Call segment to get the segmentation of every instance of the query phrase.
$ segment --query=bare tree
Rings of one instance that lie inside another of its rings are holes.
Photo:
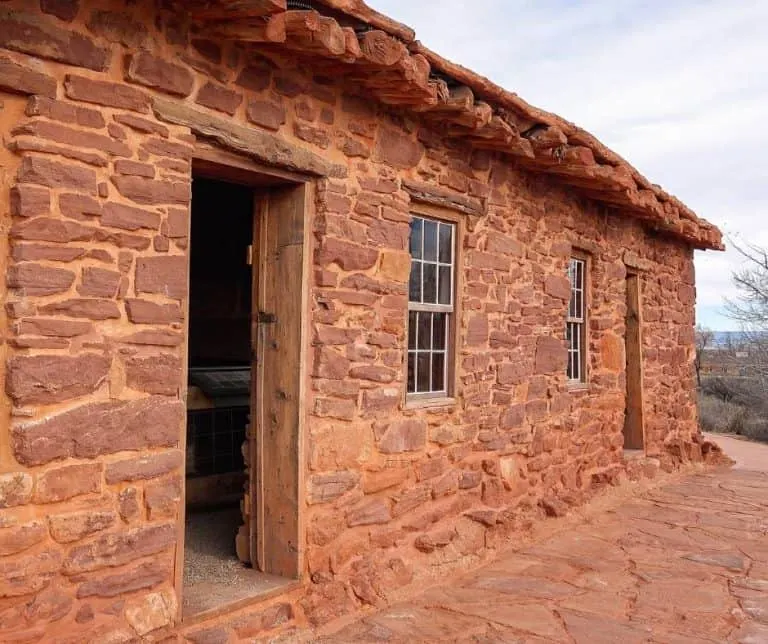
[[[711,330],[697,325],[695,332],[695,357],[694,364],[696,372],[697,382],[698,387],[701,388],[701,373],[704,353],[707,348],[712,345],[714,338],[714,334]]]

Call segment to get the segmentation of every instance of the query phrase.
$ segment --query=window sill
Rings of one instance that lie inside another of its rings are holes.
[[[456,399],[452,397],[431,398],[427,397],[425,398],[416,398],[406,400],[405,407],[406,410],[421,409],[429,409],[453,407],[456,403]]]
[[[589,393],[590,389],[589,383],[581,382],[568,382],[568,392],[577,395],[584,395]]]

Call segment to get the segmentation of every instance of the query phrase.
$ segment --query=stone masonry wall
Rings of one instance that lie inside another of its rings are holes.
[[[316,625],[361,606],[381,604],[412,584],[473,563],[540,516],[562,513],[623,473],[625,258],[642,266],[647,451],[669,470],[682,459],[699,458],[692,370],[694,279],[691,249],[647,231],[632,219],[602,210],[542,178],[517,171],[495,155],[459,147],[417,123],[353,96],[338,80],[299,74],[293,60],[278,63],[231,44],[211,42],[187,29],[182,17],[146,2],[113,3],[70,0],[0,1],[0,252],[6,272],[0,369],[6,395],[0,402],[0,629],[16,641],[113,642],[186,637],[193,642],[225,642]],[[152,96],[162,96],[279,136],[348,169],[346,178],[319,179],[313,231],[311,394],[306,432],[305,583],[302,589],[203,625],[177,627],[174,570],[183,475],[182,432],[191,160],[195,140],[189,129],[158,120],[151,109]],[[419,182],[485,213],[466,215],[461,274],[456,401],[443,407],[412,409],[404,406],[410,182]],[[566,264],[574,247],[590,255],[589,387],[570,391],[565,379],[564,320],[568,290]]]

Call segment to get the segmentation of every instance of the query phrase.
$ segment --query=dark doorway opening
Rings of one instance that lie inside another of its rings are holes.
[[[253,171],[241,164],[233,167],[202,159],[195,163],[191,209],[186,456],[184,540],[177,557],[177,584],[182,596],[182,616],[199,618],[221,608],[286,589],[299,576],[301,554],[299,524],[301,441],[302,355],[306,275],[304,231],[307,185],[281,177]]]

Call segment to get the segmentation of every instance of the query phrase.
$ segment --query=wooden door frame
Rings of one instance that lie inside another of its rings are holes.
[[[299,510],[305,506],[304,488],[306,441],[305,431],[308,409],[304,403],[309,386],[308,380],[309,332],[309,281],[312,252],[312,222],[314,217],[313,204],[314,185],[310,176],[263,165],[242,156],[228,152],[210,144],[199,142],[195,148],[192,160],[191,178],[202,177],[253,187],[255,189],[273,186],[293,186],[304,193],[303,233],[303,251],[301,267],[301,318],[299,376],[297,439],[298,451],[296,461],[298,522],[297,527],[297,571],[304,571],[304,513]],[[178,602],[176,622],[181,623],[183,618],[183,585],[186,509],[186,483],[184,480],[178,516],[173,581]],[[188,372],[189,312],[189,297],[190,279],[188,270],[187,296],[183,304],[184,325],[183,362],[183,374]],[[180,435],[180,448],[183,458],[182,477],[186,470],[186,416]],[[186,250],[186,260],[190,262],[192,246],[195,242],[191,238],[192,206],[190,202],[188,222],[189,245]],[[254,471],[257,462],[252,457],[249,486],[256,477]],[[186,402],[187,392],[186,377],[182,383],[181,399]],[[255,422],[253,399],[251,405],[251,423]],[[254,271],[261,271],[263,267],[254,263]],[[256,515],[252,514],[254,520],[263,525]],[[254,300],[252,310],[258,304]],[[251,495],[254,504],[257,497]],[[255,228],[254,235],[259,233]],[[261,431],[257,426],[256,433]]]
[[[625,374],[626,380],[625,401],[625,419],[622,431],[625,442],[625,449],[641,449],[646,452],[647,446],[644,418],[644,366],[642,354],[643,343],[642,288],[642,273],[627,267],[625,283],[627,312],[625,318]],[[634,315],[634,329],[630,323],[630,319]],[[634,407],[633,416],[630,419],[630,407]],[[629,427],[633,422],[637,426],[633,428]]]

